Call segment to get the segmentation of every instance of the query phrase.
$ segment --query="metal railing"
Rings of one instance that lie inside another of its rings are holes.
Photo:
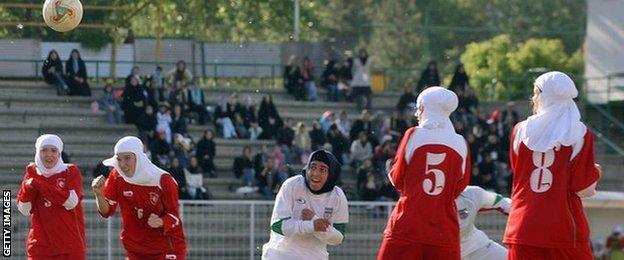
[[[270,231],[270,219],[274,201],[180,201],[180,213],[186,235],[188,251],[187,259],[259,259],[263,244],[268,242]],[[349,212],[350,216],[345,239],[341,245],[328,247],[332,259],[375,259],[383,234],[387,219],[394,206],[395,202],[349,202]],[[83,200],[87,241],[88,259],[123,259],[124,251],[119,238],[121,223],[119,213],[105,220],[97,214],[94,200]],[[13,257],[20,259],[25,258],[26,248],[25,243],[29,227],[29,219],[19,214],[13,214],[12,228],[13,232]],[[483,213],[478,218],[477,225],[493,239],[500,241],[505,227],[506,217],[495,213]],[[12,212],[18,212],[14,206]]]

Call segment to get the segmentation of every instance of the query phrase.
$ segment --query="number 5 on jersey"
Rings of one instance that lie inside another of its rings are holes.
[[[444,160],[447,154],[443,153],[439,154],[431,153],[427,153],[426,158],[425,179],[422,186],[425,193],[433,196],[441,194],[444,188],[445,182],[445,176],[443,171],[439,169],[435,169],[430,166],[440,165]]]

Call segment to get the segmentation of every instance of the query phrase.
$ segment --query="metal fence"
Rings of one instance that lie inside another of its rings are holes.
[[[274,201],[180,201],[180,210],[186,236],[188,248],[187,259],[260,259],[263,244],[268,242],[270,231],[270,219]],[[346,238],[341,245],[328,247],[332,259],[375,259],[386,223],[388,215],[394,206],[394,202],[349,202],[350,219],[347,228]],[[108,219],[101,218],[96,212],[95,200],[84,200],[83,204],[85,215],[88,255],[87,259],[123,259],[124,251],[119,239],[120,223],[119,213]],[[29,227],[29,219],[19,214],[13,214],[12,232],[13,259],[25,259],[25,242]],[[477,225],[493,239],[500,241],[505,227],[506,217],[495,213],[480,213]],[[13,212],[18,212],[14,206]]]

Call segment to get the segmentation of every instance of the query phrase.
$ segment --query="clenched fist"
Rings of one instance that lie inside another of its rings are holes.
[[[104,186],[106,179],[107,178],[102,175],[100,175],[93,180],[91,186],[93,190],[96,195],[102,195]]]
[[[158,228],[163,226],[163,222],[162,218],[161,218],[156,215],[152,213],[151,213],[148,220],[148,225],[153,228]]]

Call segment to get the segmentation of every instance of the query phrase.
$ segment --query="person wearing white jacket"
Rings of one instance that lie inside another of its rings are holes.
[[[267,260],[309,260],[328,259],[327,245],[340,245],[345,238],[346,226],[349,218],[347,200],[345,194],[336,184],[340,177],[341,165],[332,153],[322,150],[317,150],[311,154],[306,167],[302,170],[302,174],[290,178],[284,182],[277,195],[271,219],[271,226],[270,241],[263,246],[262,259]]]

